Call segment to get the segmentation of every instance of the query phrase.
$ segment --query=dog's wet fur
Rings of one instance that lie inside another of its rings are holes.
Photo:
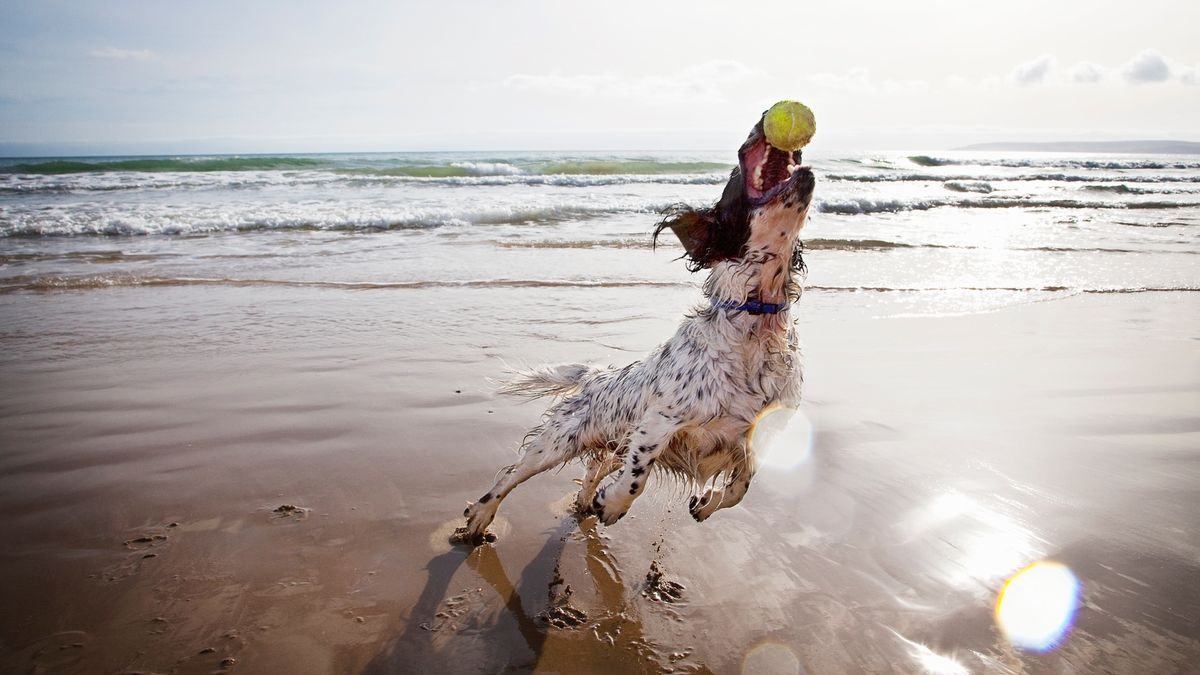
[[[490,539],[487,530],[502,500],[519,484],[539,473],[579,458],[588,462],[576,502],[577,511],[611,526],[624,516],[652,478],[678,477],[698,488],[689,503],[689,513],[701,523],[719,509],[737,505],[747,492],[757,464],[749,437],[755,422],[765,412],[776,407],[793,408],[799,404],[802,380],[800,357],[792,316],[800,294],[800,278],[804,269],[799,238],[814,193],[815,177],[808,167],[800,166],[800,153],[778,150],[767,142],[760,119],[739,151],[739,160],[717,204],[708,208],[671,207],[655,230],[655,240],[668,228],[681,239],[690,271],[710,270],[703,287],[705,300],[686,316],[675,335],[643,359],[621,368],[596,368],[580,364],[549,366],[522,373],[500,389],[504,393],[528,397],[555,396],[542,424],[525,435],[520,461],[502,471],[494,486],[463,512],[468,521],[457,537],[474,545]],[[755,313],[738,307],[749,300],[790,305],[776,314]]]

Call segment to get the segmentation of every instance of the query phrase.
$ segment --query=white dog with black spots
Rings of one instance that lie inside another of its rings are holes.
[[[654,233],[670,227],[686,247],[690,268],[711,270],[703,288],[705,300],[687,316],[674,336],[643,359],[619,369],[571,365],[548,366],[520,375],[500,391],[530,397],[557,396],[541,424],[526,435],[519,462],[503,470],[495,484],[466,510],[465,542],[482,542],[502,500],[518,485],[537,474],[576,459],[587,459],[587,467],[576,500],[577,511],[611,525],[621,519],[653,478],[665,474],[686,479],[704,491],[690,498],[689,513],[701,523],[718,510],[738,504],[746,494],[757,466],[749,435],[757,418],[773,407],[794,408],[800,402],[802,373],[793,317],[803,271],[799,238],[813,195],[816,180],[810,168],[800,165],[800,153],[782,151],[767,143],[760,120],[739,152],[739,161],[719,203],[708,209],[673,208]]]

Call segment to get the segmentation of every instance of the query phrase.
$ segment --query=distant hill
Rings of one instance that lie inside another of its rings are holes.
[[[1105,141],[1017,142],[1001,142],[974,144],[955,148],[953,150],[978,151],[1075,152],[1102,153],[1173,154],[1200,154],[1200,142],[1161,140],[1136,140],[1132,141]]]

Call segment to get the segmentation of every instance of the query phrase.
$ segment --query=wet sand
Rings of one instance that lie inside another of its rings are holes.
[[[71,673],[158,672],[339,673],[544,671],[549,672],[1190,672],[1200,658],[1200,298],[1190,293],[1092,294],[969,316],[878,319],[819,311],[860,295],[808,293],[801,303],[807,378],[803,411],[812,429],[793,428],[740,505],[697,525],[687,515],[683,489],[655,483],[624,520],[609,529],[575,521],[568,508],[579,466],[540,477],[515,492],[500,511],[496,543],[469,550],[446,542],[466,501],[479,495],[544,408],[497,398],[488,382],[510,364],[571,360],[623,364],[664,339],[696,296],[691,289],[501,289],[348,291],[304,288],[187,286],[0,295],[0,527],[5,544],[0,555],[0,671]],[[1012,648],[998,631],[992,610],[1006,577],[1032,562],[1063,562],[1078,576],[1083,594],[1074,626],[1057,648],[1043,653]]]

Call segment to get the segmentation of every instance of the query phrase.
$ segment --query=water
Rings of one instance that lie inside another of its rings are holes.
[[[672,261],[681,252],[672,241],[653,251],[649,235],[660,210],[673,203],[708,204],[717,198],[735,160],[734,153],[530,153],[526,152],[251,156],[0,159],[0,293],[182,284],[292,284],[364,289],[475,286],[684,286],[697,280]],[[1076,293],[1200,290],[1200,158],[1181,156],[929,152],[806,156],[819,178],[815,205],[805,232],[809,295],[833,313],[880,315],[963,313]]]

